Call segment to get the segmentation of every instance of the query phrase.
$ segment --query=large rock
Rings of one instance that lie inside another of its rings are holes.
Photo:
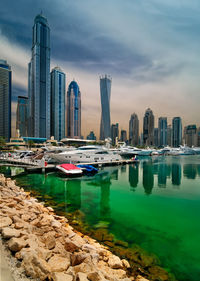
[[[44,238],[45,241],[44,242],[46,246],[49,250],[54,248],[56,246],[56,242],[55,235],[54,233],[49,233],[45,235]]]
[[[110,267],[114,269],[118,269],[123,268],[123,264],[119,257],[114,255],[111,255],[109,258],[108,263],[109,267]]]
[[[10,239],[8,243],[8,246],[11,251],[16,252],[20,251],[23,248],[27,246],[27,241],[26,241],[22,238],[16,238],[14,237]]]
[[[2,217],[1,215],[0,220],[0,228],[6,227],[11,225],[12,223],[12,219],[8,217]]]
[[[8,239],[9,239],[13,237],[20,237],[21,232],[20,231],[10,227],[6,227],[2,229],[2,234],[3,238]]]
[[[65,271],[69,268],[70,264],[70,260],[67,258],[62,257],[58,255],[54,255],[53,258],[52,256],[48,262],[48,266],[49,265],[52,271],[57,272]]]
[[[81,263],[90,255],[82,252],[80,252],[78,253],[72,254],[71,257],[71,265],[74,266],[81,264]]]
[[[88,272],[87,278],[91,281],[101,281],[105,280],[104,276],[103,275],[100,271],[94,271],[89,273]]]
[[[52,280],[55,281],[73,281],[73,276],[66,273],[60,272],[54,272],[52,275]]]
[[[38,278],[41,280],[45,280],[50,275],[51,269],[47,262],[36,255],[35,252],[29,252],[31,253],[27,253],[22,262],[22,266],[24,269],[27,275],[33,278]]]
[[[76,275],[76,281],[87,281],[90,279],[87,278],[87,274],[82,272],[78,272]]]
[[[129,263],[126,259],[122,259],[122,263],[124,267],[128,269],[129,267],[130,269],[130,264]]]
[[[72,241],[68,238],[65,239],[65,244],[64,246],[66,251],[70,252],[74,252],[80,248],[80,245],[75,242]]]
[[[139,275],[138,275],[136,279],[136,281],[149,281],[149,280]]]

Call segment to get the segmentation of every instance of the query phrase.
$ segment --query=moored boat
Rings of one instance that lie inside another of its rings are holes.
[[[98,171],[98,169],[91,165],[78,165],[76,166],[82,170],[84,174],[89,175],[93,175],[97,173]]]
[[[63,174],[69,176],[78,176],[82,175],[83,171],[79,168],[72,164],[60,164],[62,165],[57,165],[56,168]]]

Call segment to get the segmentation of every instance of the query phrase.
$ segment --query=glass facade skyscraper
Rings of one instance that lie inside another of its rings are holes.
[[[179,147],[182,143],[182,121],[180,117],[174,117],[172,121],[172,143],[173,147]]]
[[[158,140],[159,146],[166,146],[167,144],[167,118],[165,117],[160,117],[158,120]]]
[[[143,137],[144,145],[153,145],[154,143],[154,116],[152,110],[149,108],[148,108],[145,113],[143,121]]]
[[[78,84],[74,81],[72,81],[69,86],[68,88],[67,97],[67,136],[71,138],[81,138],[81,95]]]
[[[55,136],[53,137],[58,141],[65,137],[65,95],[66,89],[65,87],[66,79],[65,75],[59,67],[56,67],[52,70],[51,75],[51,136]]]
[[[137,146],[139,143],[139,120],[137,114],[133,113],[131,116],[131,117],[129,121],[129,143],[134,146]]]
[[[100,134],[100,139],[103,140],[106,138],[110,137],[111,132],[110,117],[110,105],[111,87],[111,78],[106,75],[104,76],[106,77],[100,77],[100,86],[101,104],[101,115]]]
[[[17,112],[16,117],[16,129],[19,130],[20,136],[27,137],[28,121],[28,98],[23,96],[18,96]]]
[[[4,60],[0,60],[0,137],[4,137],[6,141],[9,141],[11,137],[11,103],[12,83],[12,76],[11,67],[6,63],[8,62]]]
[[[117,122],[116,124],[112,124],[111,127],[111,133],[112,145],[116,145],[117,138],[119,138],[119,125]]]
[[[28,66],[28,81],[29,111],[29,136],[36,137],[43,137],[50,138],[50,29],[48,25],[47,19],[41,14],[35,17],[33,29],[32,48],[32,56],[31,61]]]

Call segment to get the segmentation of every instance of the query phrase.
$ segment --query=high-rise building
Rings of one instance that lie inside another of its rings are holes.
[[[173,126],[169,125],[167,127],[167,144],[168,146],[172,146],[172,127]]]
[[[29,111],[29,130],[28,135],[34,137],[41,137],[50,138],[50,29],[47,20],[44,15],[40,14],[35,17],[33,29],[32,48],[32,56],[31,61],[28,66],[28,83]]]
[[[180,117],[174,117],[172,121],[172,146],[175,147],[179,147],[182,143],[182,122]]]
[[[195,146],[197,146],[197,129],[196,125],[189,125],[185,127],[184,132],[184,138],[186,145],[190,147]]]
[[[26,137],[28,136],[27,132],[28,126],[28,97],[22,96],[18,96],[17,112],[16,115],[16,129],[20,131],[19,132],[20,136]]]
[[[165,117],[159,117],[158,122],[158,138],[159,146],[162,147],[167,145],[167,118]]]
[[[149,108],[148,108],[145,113],[143,121],[143,135],[144,145],[153,145],[154,143],[154,116],[152,110]]]
[[[65,75],[59,67],[56,67],[52,70],[51,75],[51,136],[54,136],[55,139],[59,141],[65,137],[65,92],[66,94],[65,82],[66,78]]]
[[[87,140],[96,140],[96,137],[93,131],[90,131],[89,135],[87,136]]]
[[[110,105],[111,87],[111,78],[106,75],[104,76],[106,77],[100,77],[100,86],[101,104],[101,115],[100,134],[100,139],[103,140],[106,138],[110,137],[111,130],[110,121]]]
[[[121,135],[120,139],[122,142],[126,142],[127,140],[127,131],[125,130],[121,130]]]
[[[200,126],[197,130],[197,146],[200,147]]]
[[[116,141],[118,137],[119,139],[119,125],[117,122],[116,124],[112,124],[111,127],[111,133],[112,145],[116,145]]]
[[[139,143],[139,120],[137,114],[133,113],[131,116],[131,117],[129,121],[129,143],[134,146],[137,146]]]
[[[81,95],[78,84],[74,81],[72,81],[69,86],[68,88],[67,97],[67,136],[71,138],[81,138]]]
[[[0,137],[4,137],[6,141],[9,141],[11,137],[11,103],[12,83],[12,76],[11,67],[6,63],[8,62],[4,60],[0,60]]]
[[[158,128],[154,128],[154,146],[158,147],[159,146],[158,133]]]

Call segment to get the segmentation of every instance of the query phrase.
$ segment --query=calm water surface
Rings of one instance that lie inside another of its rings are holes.
[[[86,222],[93,228],[99,224],[107,224],[109,232],[113,233],[116,238],[126,241],[130,244],[136,243],[149,252],[157,255],[160,259],[163,267],[168,268],[173,272],[178,280],[185,281],[200,281],[200,156],[186,156],[184,157],[161,157],[144,159],[137,165],[130,165],[115,167],[108,167],[103,169],[94,177],[86,177],[79,179],[65,179],[58,177],[56,173],[45,175],[31,174],[17,178],[17,183],[27,189],[33,189],[39,191],[42,196],[48,195],[49,200],[53,200],[56,205],[63,211],[70,212],[77,210],[81,210],[85,215]]]

